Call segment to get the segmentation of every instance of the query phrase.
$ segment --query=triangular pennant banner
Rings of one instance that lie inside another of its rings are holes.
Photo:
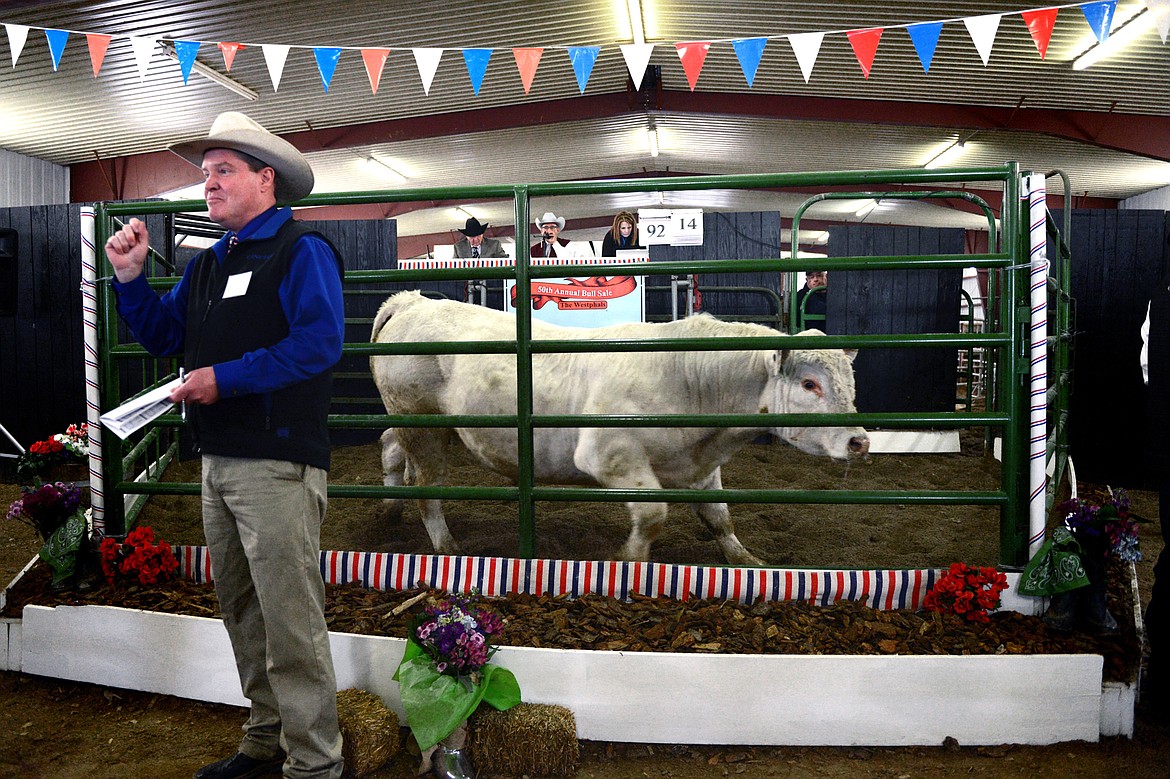
[[[414,48],[413,52],[424,89],[424,94],[429,95],[429,90],[444,50],[440,48]]]
[[[314,55],[326,94],[338,63],[341,52],[341,48],[318,47],[314,47]]]
[[[1154,14],[1157,27],[1163,44],[1167,43],[1168,35],[1170,32],[1170,0],[1145,0],[1150,13]]]
[[[28,33],[30,28],[26,26],[5,23],[5,27],[9,42],[13,68],[14,68],[26,42]]]
[[[112,37],[112,35],[92,33],[86,33],[86,38],[92,66],[94,78],[97,78],[99,72]]]
[[[139,74],[140,82],[144,80],[152,57],[158,42],[155,38],[142,37],[138,36],[128,36],[133,49],[137,68]]]
[[[473,88],[474,94],[478,96],[493,49],[463,49],[463,55],[465,63]]]
[[[979,16],[963,18],[964,23],[984,65],[988,64],[990,56],[1002,14],[988,14]]]
[[[513,48],[512,50],[517,67],[526,95],[528,94],[536,71],[543,52],[543,48]]]
[[[239,50],[245,48],[243,44],[235,42],[218,42],[218,47],[222,53],[226,70],[229,74],[236,54]],[[283,61],[280,68],[283,70]]]
[[[942,22],[930,22],[909,25],[907,29],[925,72],[929,71],[943,25]]]
[[[863,71],[865,78],[868,78],[884,27],[852,30],[846,33],[857,60]]]
[[[174,40],[174,44],[175,50],[183,77],[184,85],[187,84],[201,43],[197,41]]]
[[[693,92],[710,47],[710,42],[684,42],[675,44],[677,52],[686,74],[690,89]]]
[[[54,71],[58,70],[60,60],[69,36],[69,32],[64,30],[46,29],[45,32],[51,53]]]
[[[811,32],[809,33],[793,34],[788,36],[789,42],[800,67],[804,80],[808,83],[824,37],[824,32]]]
[[[286,60],[290,49],[290,45],[262,44],[262,51],[269,74],[273,85],[274,91],[278,91],[279,83],[281,79]]]
[[[1020,12],[1022,17],[1042,59],[1046,57],[1046,52],[1058,13],[1058,8],[1046,8]]]
[[[391,50],[380,48],[366,48],[361,50],[361,52],[364,64],[373,94],[377,93],[385,63]]]
[[[643,44],[624,44],[620,46],[630,77],[635,89],[640,89],[647,65],[654,48],[654,44],[645,43]]]
[[[1101,2],[1085,3],[1080,6],[1085,18],[1098,42],[1104,42],[1109,35],[1117,4],[1117,0],[1102,0]]]
[[[766,43],[766,38],[760,37],[747,39],[737,39],[732,41],[736,55],[749,87],[753,85],[754,80]]]
[[[576,78],[579,87],[579,91],[583,94],[591,73],[600,51],[600,47],[592,46],[588,47],[568,47],[568,53]]]

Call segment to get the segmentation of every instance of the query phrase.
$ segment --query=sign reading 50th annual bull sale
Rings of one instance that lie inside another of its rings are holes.
[[[628,275],[562,277],[532,280],[529,285],[533,317],[554,324],[578,327],[598,327],[624,323],[644,321],[645,299],[643,277]],[[643,250],[621,250],[616,258],[579,258],[568,261],[581,264],[612,263],[628,264],[649,262],[648,253]],[[516,305],[516,287],[514,279],[505,280],[505,310],[514,312]],[[537,266],[550,262],[534,258],[532,265]]]

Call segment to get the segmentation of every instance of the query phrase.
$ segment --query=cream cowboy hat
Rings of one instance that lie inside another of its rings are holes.
[[[563,230],[565,223],[565,219],[562,217],[557,217],[551,212],[546,212],[544,215],[535,221],[535,225],[540,229],[544,224],[553,223],[557,224],[559,230]]]
[[[268,131],[244,114],[237,112],[225,112],[217,116],[206,139],[173,145],[169,149],[198,167],[202,166],[203,155],[208,149],[223,148],[242,152],[257,158],[276,171],[275,196],[278,203],[291,203],[306,197],[314,187],[314,175],[308,161],[292,144]]]

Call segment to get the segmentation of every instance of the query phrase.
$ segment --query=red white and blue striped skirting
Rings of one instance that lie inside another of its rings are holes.
[[[830,570],[751,568],[612,561],[577,561],[460,556],[328,551],[321,553],[321,571],[326,584],[356,584],[375,589],[411,589],[420,584],[450,592],[467,592],[474,589],[489,597],[515,593],[577,596],[593,593],[626,600],[632,594],[679,599],[731,600],[743,602],[797,600],[826,605],[842,600],[859,601],[878,609],[917,609],[940,573],[935,569],[879,570]],[[183,577],[199,582],[213,581],[208,550],[201,546],[177,546],[175,550]]]

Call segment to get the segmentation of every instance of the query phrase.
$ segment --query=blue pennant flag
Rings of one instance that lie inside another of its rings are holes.
[[[924,69],[928,74],[943,25],[942,22],[929,22],[909,25],[907,29]]]
[[[1108,38],[1118,0],[1102,0],[1104,1],[1081,4],[1081,9],[1098,42],[1103,42]]]
[[[600,47],[593,46],[591,47],[568,47],[568,52],[578,84],[580,92],[584,92],[592,70],[600,51]]]
[[[478,96],[490,57],[493,49],[463,49],[463,54],[469,77],[473,86],[474,94]]]
[[[753,85],[754,80],[766,43],[766,38],[739,39],[733,40],[733,46],[749,88]]]
[[[201,45],[198,41],[175,40],[174,45],[183,77],[184,84],[187,84],[197,53]]]
[[[341,48],[314,47],[314,54],[316,61],[322,80],[325,92],[327,93],[341,54]]]
[[[64,30],[46,29],[45,33],[51,52],[54,71],[57,71],[62,54],[69,36],[69,32]]]

